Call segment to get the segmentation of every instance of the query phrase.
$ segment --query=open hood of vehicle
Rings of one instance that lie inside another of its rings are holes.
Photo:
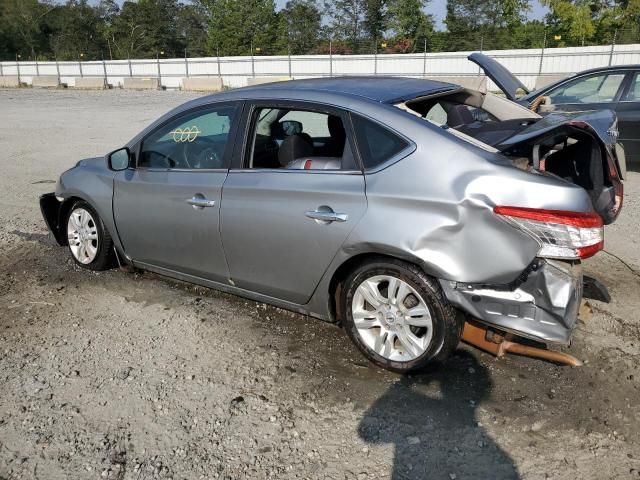
[[[495,60],[481,53],[474,53],[468,56],[469,60],[477,64],[493,82],[497,85],[507,98],[513,101],[517,99],[516,95],[518,90],[522,90],[527,95],[529,91],[520,80],[501,64]]]

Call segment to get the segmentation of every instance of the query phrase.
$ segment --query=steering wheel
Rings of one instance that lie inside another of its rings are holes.
[[[194,142],[185,143],[183,150],[183,160],[189,168],[219,168],[222,166],[221,158],[215,143],[207,139],[201,138]],[[203,143],[210,144],[210,146],[202,145]],[[188,161],[191,157],[192,162]],[[209,166],[214,165],[213,167]]]

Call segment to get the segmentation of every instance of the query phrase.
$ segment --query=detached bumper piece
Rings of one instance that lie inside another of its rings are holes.
[[[583,277],[580,264],[553,260],[538,259],[524,275],[513,285],[497,288],[484,285],[466,284],[441,280],[441,285],[448,300],[457,307],[483,323],[503,331],[544,343],[569,344],[572,331],[576,321],[582,297]]]
[[[53,235],[57,243],[62,246],[67,244],[67,239],[60,224],[60,212],[61,204],[57,199],[54,193],[48,193],[42,195],[40,198],[40,206],[43,217],[48,228]]]

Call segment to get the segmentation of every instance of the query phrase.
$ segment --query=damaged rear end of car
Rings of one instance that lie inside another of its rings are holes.
[[[517,336],[545,344],[568,345],[584,298],[609,301],[607,289],[595,279],[584,275],[581,263],[604,248],[604,226],[615,221],[621,210],[623,196],[624,154],[617,142],[617,120],[614,112],[606,110],[594,112],[554,113],[543,118],[509,101],[465,89],[456,92],[407,101],[397,106],[435,124],[454,136],[488,152],[482,155],[490,161],[503,162],[530,175],[531,187],[521,182],[488,182],[485,200],[495,218],[537,245],[529,264],[512,281],[462,281],[441,276],[440,283],[447,300],[467,315],[468,321],[481,324],[487,337],[481,340],[486,347],[492,337],[498,343]],[[544,193],[544,188],[533,188],[547,181],[551,184],[567,186]],[[491,189],[518,189],[513,195]],[[586,192],[588,202],[580,201]],[[513,249],[518,250],[522,245],[513,244]],[[584,191],[579,195],[576,186]]]

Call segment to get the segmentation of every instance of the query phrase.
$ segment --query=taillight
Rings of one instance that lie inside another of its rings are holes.
[[[495,206],[494,212],[513,226],[528,234],[540,244],[539,257],[574,259],[584,259],[592,256],[604,247],[604,233],[602,219],[598,214],[557,210],[549,210],[507,206]]]

